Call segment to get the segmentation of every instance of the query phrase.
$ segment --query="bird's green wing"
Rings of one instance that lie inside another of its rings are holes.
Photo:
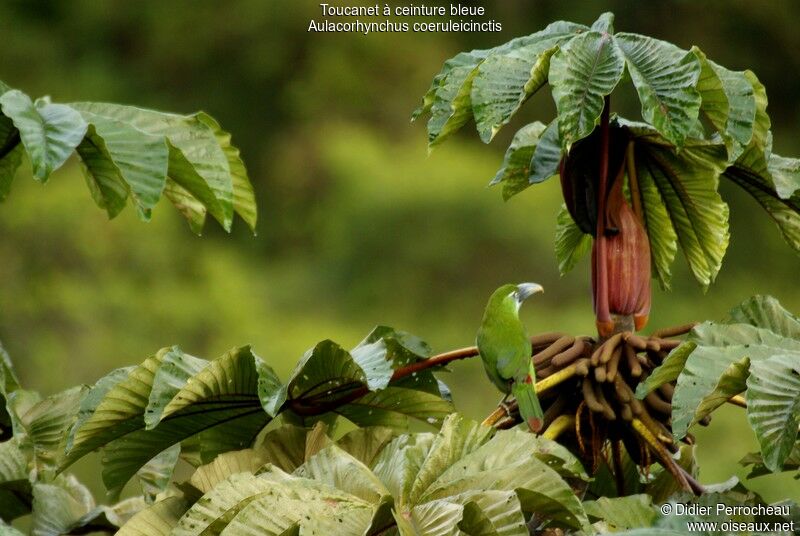
[[[497,368],[499,374],[504,378],[511,380],[515,380],[521,376],[527,375],[531,366],[531,346],[530,341],[522,330],[512,336],[507,336],[503,342],[503,350],[498,353]]]

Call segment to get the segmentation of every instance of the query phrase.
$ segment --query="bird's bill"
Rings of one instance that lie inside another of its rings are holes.
[[[541,285],[534,283],[522,283],[517,286],[517,291],[516,293],[518,302],[522,302],[534,294],[543,292],[543,288]]]

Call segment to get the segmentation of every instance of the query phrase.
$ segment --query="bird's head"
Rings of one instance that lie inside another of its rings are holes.
[[[516,313],[525,300],[534,294],[543,292],[543,287],[539,284],[527,282],[529,283],[511,284],[507,284],[502,286],[495,291],[490,298],[488,308],[496,310],[512,310]]]

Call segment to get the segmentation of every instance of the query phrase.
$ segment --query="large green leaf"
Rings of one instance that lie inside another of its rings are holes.
[[[138,129],[129,123],[84,109],[81,114],[90,126],[86,136],[76,149],[83,163],[87,182],[98,205],[106,210],[111,218],[115,216],[124,208],[129,193],[143,219],[149,219],[151,210],[162,196],[166,181],[169,153],[165,138]]]
[[[505,154],[503,162],[496,175],[490,183],[492,185],[503,183],[503,197],[507,200],[531,185],[529,178],[531,170],[531,161],[540,138],[546,127],[541,122],[535,122],[522,127],[515,135]]]
[[[105,446],[103,478],[110,491],[117,492],[145,464],[165,449],[197,434],[214,434],[209,440],[210,448],[222,451],[247,447],[269,418],[262,409],[257,394],[260,360],[247,347],[235,349],[209,364],[190,378],[178,389],[169,382],[175,380],[179,363],[188,363],[188,359],[175,347],[164,349],[130,372],[124,380],[117,383],[106,392],[90,417],[76,426],[73,444],[64,465],[69,464],[98,447]],[[154,429],[149,429],[146,417],[148,413],[162,414]],[[167,373],[159,374],[161,366],[166,363],[168,367]]]
[[[750,147],[735,164],[725,172],[725,176],[748,192],[765,210],[778,227],[787,243],[800,253],[800,181],[800,160],[771,155],[766,165],[763,161],[763,155],[757,147]]]
[[[735,161],[752,139],[756,112],[756,102],[753,85],[745,72],[731,71],[709,60],[699,48],[693,46],[692,51],[701,63],[701,74],[696,87],[702,97],[701,112],[723,139],[728,149],[728,161]]]
[[[209,362],[182,353],[177,347],[165,348],[136,368],[116,371],[98,382],[82,400],[76,424],[67,436],[69,451],[62,469],[92,450],[104,447],[103,479],[113,497],[146,463],[159,465],[158,471],[149,479],[162,488],[174,464],[174,445],[181,442],[181,457],[197,466],[210,463],[219,453],[248,448],[267,423],[281,412],[289,422],[306,419],[315,420],[340,415],[361,426],[382,424],[404,429],[410,417],[435,425],[453,410],[447,389],[427,370],[394,379],[398,368],[429,358],[431,352],[426,343],[409,334],[379,326],[349,353],[329,340],[322,342],[304,356],[286,384],[282,383],[272,369],[246,347],[234,349],[223,357]],[[274,461],[268,451],[259,450],[266,461]]]
[[[117,536],[169,536],[181,517],[190,506],[182,497],[170,496],[139,512],[135,515],[117,532]]]
[[[490,142],[502,126],[508,123],[524,102],[547,82],[551,56],[555,53],[559,46],[578,34],[586,30],[586,26],[560,21],[549,25],[546,29],[521,39],[518,46],[493,49],[485,60],[479,64],[471,88],[471,105],[479,135],[484,142]]]
[[[136,428],[117,438],[106,446],[103,459],[103,479],[112,494],[117,491],[146,463],[160,453],[174,444],[196,435],[213,433],[213,440],[206,447],[205,458],[213,457],[220,452],[244,448],[251,444],[258,433],[269,420],[269,416],[262,409],[255,394],[259,376],[258,363],[260,359],[252,353],[248,347],[234,348],[224,356],[211,362],[199,372],[188,379],[183,387],[170,399],[165,399],[161,421],[153,428],[142,427],[142,420],[136,419]],[[76,449],[80,445],[76,437]]]
[[[590,31],[579,35],[560,48],[553,56],[550,62],[549,79],[558,112],[558,123],[562,146],[568,150],[573,143],[589,135],[599,122],[604,105],[604,97],[612,92],[621,78],[624,70],[624,60],[619,48],[615,45],[611,34]]]
[[[241,158],[239,149],[232,145],[231,134],[223,130],[217,121],[207,114],[200,112],[197,118],[210,127],[213,131],[227,159],[232,180],[233,194],[233,209],[241,217],[254,233],[257,221],[257,209],[254,191],[248,177],[244,163]]]
[[[427,125],[428,133],[428,144],[430,148],[440,143],[463,126],[469,119],[472,113],[471,106],[471,88],[472,82],[477,72],[477,66],[485,57],[488,51],[473,51],[466,53],[461,53],[446,62],[443,71],[447,71],[438,81],[434,79],[434,84],[438,84],[435,92],[432,96],[432,103],[430,107],[430,118]]]
[[[764,463],[772,472],[781,470],[797,439],[800,425],[800,351],[791,354],[775,355],[763,361],[754,362],[751,366],[750,375],[747,379],[747,413],[749,421],[759,440]]]
[[[751,366],[777,356],[789,356],[793,359],[800,358],[800,323],[774,299],[766,297],[753,297],[732,310],[729,316],[729,323],[706,322],[695,327],[687,338],[687,342],[672,352],[664,362],[637,390],[637,396],[642,397],[660,384],[677,379],[677,383],[672,401],[673,411],[673,431],[676,437],[682,437],[690,426],[721,405],[732,396],[745,391]],[[777,414],[760,419],[779,418]]]
[[[729,210],[717,191],[720,174],[727,168],[725,145],[694,139],[687,140],[681,150],[677,151],[649,128],[639,124],[624,123],[635,138],[635,162],[651,246],[654,270],[663,285],[668,285],[670,271],[669,264],[674,255],[676,241],[680,244],[693,275],[705,288],[714,280],[720,268],[729,240],[728,218]]]
[[[19,132],[21,140],[32,164],[34,176],[42,182],[46,181],[51,173],[62,165],[82,140],[87,130],[87,124],[74,109],[67,105],[51,103],[47,98],[38,99],[34,102],[24,93],[18,90],[10,90],[0,96],[0,108],[5,115],[11,119]]]
[[[10,395],[11,404],[16,406],[19,426],[14,435],[26,437],[32,449],[34,467],[40,472],[49,473],[53,471],[63,458],[63,451],[66,441],[66,435],[75,420],[78,411],[81,398],[86,390],[82,387],[75,387],[41,400],[22,410],[22,405],[15,400],[24,391],[16,391]]]
[[[403,344],[403,335],[385,328],[377,329],[350,353],[331,341],[323,341],[307,352],[299,362],[279,397],[287,399],[290,407],[302,414],[307,406],[330,405],[332,410],[361,426],[388,426],[405,429],[409,416],[434,425],[454,409],[429,370],[392,382],[393,373],[396,368],[427,357],[416,352],[429,352],[428,347],[415,351]],[[269,406],[276,406],[275,401],[270,400]]]
[[[582,25],[559,21],[551,24],[542,31],[515,39],[492,49],[463,52],[445,62],[441,71],[435,76],[422,104],[412,116],[412,120],[426,113],[431,113],[427,126],[429,147],[435,146],[459,129],[474,115],[480,134],[487,143],[501,127],[508,122],[524,101],[543,85],[547,78],[549,58],[558,44],[587,29]]]
[[[498,432],[493,435],[491,430],[465,420],[455,413],[445,421],[439,433],[430,446],[422,450],[415,444],[401,438],[394,441],[401,448],[386,446],[373,467],[380,478],[395,495],[395,499],[401,512],[411,512],[414,507],[433,501],[442,500],[478,489],[516,492],[523,510],[533,512],[569,527],[582,528],[587,522],[583,509],[568,484],[546,462],[539,459],[540,452],[547,454],[546,445],[530,441],[529,434],[517,431]]]
[[[584,233],[575,223],[565,205],[562,205],[557,217],[556,228],[555,247],[556,255],[559,265],[559,271],[562,276],[571,270],[579,260],[587,254],[592,249],[592,236]]]
[[[697,119],[701,101],[700,93],[695,89],[700,73],[700,63],[695,55],[667,42],[640,35],[627,33],[619,33],[614,36],[614,40],[624,55],[628,71],[639,95],[642,107],[642,117],[652,125],[668,140],[676,146],[681,147]]]
[[[564,527],[588,528],[588,521],[576,496],[555,469],[563,471],[568,477],[583,478],[579,462],[567,450],[550,441],[519,431],[496,431],[454,415],[448,418],[438,434],[407,434],[392,440],[388,429],[358,430],[333,443],[324,433],[324,425],[296,436],[300,429],[283,427],[272,432],[276,439],[284,438],[300,452],[288,455],[303,462],[290,474],[269,463],[254,475],[252,459],[274,456],[262,445],[237,453],[222,454],[218,461],[198,469],[191,483],[205,494],[176,522],[175,499],[168,499],[162,510],[155,510],[159,503],[133,518],[123,529],[122,534],[141,534],[146,522],[155,524],[154,534],[163,534],[166,527],[175,527],[172,533],[180,535],[212,534],[404,534],[426,536],[440,534],[527,535],[526,516],[532,513]]]
[[[30,512],[32,500],[32,488],[29,479],[28,455],[29,449],[21,437],[17,436],[7,441],[0,443],[0,520],[10,521]]]
[[[657,518],[658,514],[649,495],[640,494],[623,497],[613,498],[602,497],[595,501],[586,501],[584,505],[587,515],[592,518],[604,521],[608,530],[613,532],[628,529],[651,526]]]
[[[168,163],[167,174],[174,181],[179,184],[204,204],[212,215],[226,230],[230,230],[233,214],[233,180],[228,159],[217,139],[216,133],[207,123],[207,116],[198,114],[187,116],[163,113],[122,105],[98,103],[75,103],[71,106],[94,121],[109,120],[127,125],[145,134],[165,140],[168,148]]]

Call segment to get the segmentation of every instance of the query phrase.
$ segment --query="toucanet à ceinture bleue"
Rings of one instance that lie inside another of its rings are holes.
[[[519,317],[519,308],[528,297],[544,290],[540,285],[533,283],[523,283],[518,285],[512,284],[503,285],[492,294],[486,307],[481,325],[477,335],[477,346],[487,374],[496,386],[506,395],[511,394],[516,398],[522,418],[534,432],[538,432],[543,424],[543,413],[535,389],[536,376],[531,356],[531,342]]]

